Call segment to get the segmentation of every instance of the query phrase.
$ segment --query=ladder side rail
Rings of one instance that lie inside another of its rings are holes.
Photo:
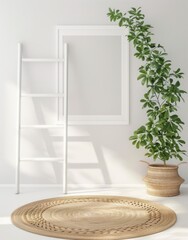
[[[20,130],[21,126],[21,96],[22,78],[22,47],[21,43],[18,43],[18,51],[17,68],[17,85],[18,83],[17,93],[18,97],[17,102],[17,143],[16,150],[17,148],[16,161],[16,193],[19,194],[20,190],[20,150],[21,134]]]
[[[64,155],[63,160],[64,158],[63,171],[63,193],[66,194],[67,194],[67,153],[68,147],[67,149],[68,133],[68,46],[66,42],[64,45],[64,71],[63,75],[64,93],[64,102],[63,106],[64,116],[64,138],[63,145]]]

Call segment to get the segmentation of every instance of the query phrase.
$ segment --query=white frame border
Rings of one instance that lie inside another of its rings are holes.
[[[108,26],[110,25],[104,26],[69,26],[57,25],[56,28],[56,37],[57,57],[61,58],[63,55],[63,51],[62,47],[64,42],[63,40],[63,36],[120,36],[121,38],[121,97],[121,114],[117,115],[69,115],[69,121],[68,121],[70,125],[74,124],[75,125],[128,125],[129,123],[129,44],[126,35],[128,35],[128,30],[121,28],[118,26]],[[59,65],[58,63],[57,75],[58,87],[57,85],[58,90],[63,86],[60,86],[62,81],[58,80],[62,78],[59,69]],[[62,121],[61,117],[61,113],[59,113],[59,121]],[[61,104],[59,104],[60,109],[61,108]]]

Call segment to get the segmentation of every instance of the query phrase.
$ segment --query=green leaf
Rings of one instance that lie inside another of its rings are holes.
[[[142,74],[139,75],[137,79],[138,80],[143,79],[141,78],[145,78],[146,75],[142,73]]]
[[[138,141],[136,144],[136,148],[139,149],[140,145],[140,143]]]
[[[182,140],[177,141],[182,144],[185,144],[185,142],[186,141]]]
[[[132,136],[131,137],[130,135],[129,140],[133,140],[137,139],[137,136],[135,135]]]
[[[142,126],[134,132],[137,134],[144,133],[146,131],[146,127],[144,126]]]
[[[145,141],[141,141],[140,144],[142,146],[144,146],[148,143]]]
[[[131,143],[134,145],[135,145],[137,141],[135,140]]]
[[[148,134],[147,138],[148,138],[149,141],[153,141],[153,137],[152,134]]]

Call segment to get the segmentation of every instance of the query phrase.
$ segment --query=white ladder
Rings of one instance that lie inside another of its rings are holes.
[[[68,124],[68,66],[67,62],[68,58],[68,47],[67,43],[64,44],[63,53],[63,58],[23,58],[22,53],[22,44],[18,42],[18,68],[17,72],[18,88],[18,104],[17,108],[18,108],[17,131],[17,149],[16,164],[16,193],[19,194],[20,192],[20,163],[24,161],[45,162],[59,162],[63,163],[63,175],[62,179],[63,185],[63,193],[66,194],[67,192],[67,158]],[[22,94],[22,65],[24,62],[29,63],[63,63],[63,89],[64,89],[63,93],[35,94],[36,93],[28,94]],[[64,132],[63,143],[63,157],[45,158],[21,158],[20,154],[21,142],[21,129],[48,129],[50,128],[63,128]],[[63,111],[64,119],[63,124],[49,125],[24,125],[21,123],[22,111],[22,98],[26,97],[37,98],[57,98],[59,102],[59,100],[63,98]]]

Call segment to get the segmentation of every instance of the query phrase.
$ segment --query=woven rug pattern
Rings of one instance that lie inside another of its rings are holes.
[[[38,234],[53,237],[65,239],[94,240],[108,240],[125,239],[147,235],[162,231],[173,225],[176,221],[176,214],[171,209],[153,202],[140,199],[115,196],[94,196],[76,196],[46,199],[31,203],[30,203],[19,208],[12,213],[12,222],[18,227],[27,231]]]

